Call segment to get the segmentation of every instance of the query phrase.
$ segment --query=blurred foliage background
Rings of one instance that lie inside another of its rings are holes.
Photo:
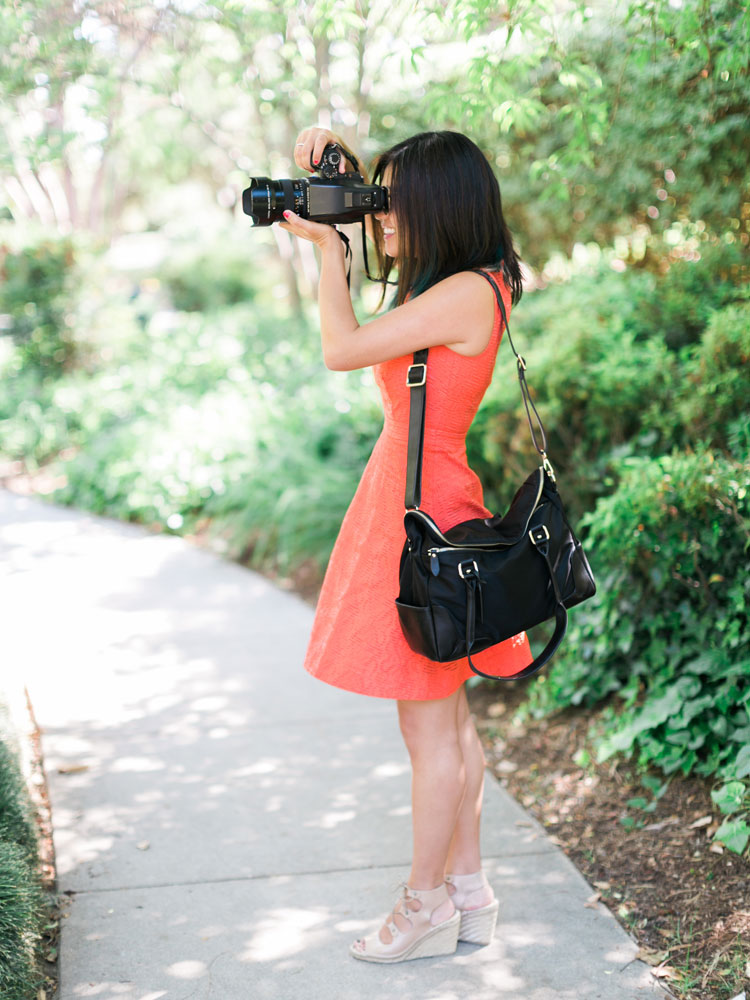
[[[25,0],[0,6],[0,455],[5,479],[79,507],[206,539],[221,551],[313,593],[382,420],[371,372],[329,373],[321,362],[316,325],[314,251],[277,229],[252,231],[237,202],[250,175],[292,176],[292,145],[299,129],[316,122],[332,128],[365,158],[425,127],[468,132],[485,149],[500,179],[505,210],[527,268],[527,292],[514,318],[568,507],[581,528],[599,583],[599,597],[573,612],[569,639],[552,670],[530,686],[529,710],[541,712],[573,704],[601,705],[601,757],[620,751],[665,771],[715,775],[731,828],[722,837],[740,851],[747,845],[750,765],[750,656],[748,547],[750,542],[750,11],[740,0],[633,0],[621,2],[447,0],[414,4],[405,0],[79,0]],[[510,357],[501,350],[494,382],[469,436],[469,452],[493,509],[500,509],[534,462]],[[354,280],[360,317],[374,308],[378,291]]]

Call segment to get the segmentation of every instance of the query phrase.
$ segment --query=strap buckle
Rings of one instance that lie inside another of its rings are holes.
[[[477,563],[473,560],[466,560],[458,564],[458,572],[461,579],[478,578],[479,576]]]
[[[549,541],[550,539],[550,535],[546,525],[543,524],[534,528],[529,531],[529,537],[532,543],[537,547]]]
[[[423,386],[426,382],[426,378],[427,366],[425,362],[420,364],[411,364],[408,369],[406,377],[406,386],[410,388]],[[418,369],[422,369],[421,374],[416,371]]]

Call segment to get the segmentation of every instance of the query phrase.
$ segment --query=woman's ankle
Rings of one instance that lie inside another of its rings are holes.
[[[456,908],[451,898],[450,891],[442,878],[438,878],[438,884],[427,889],[421,888],[419,884],[410,877],[407,883],[407,887],[417,894],[420,902],[431,910],[430,922],[434,925],[441,923],[453,916]]]
[[[463,910],[479,909],[492,903],[495,897],[494,892],[482,869],[471,873],[449,873],[445,875],[448,892],[456,907]]]
[[[481,855],[478,850],[473,849],[464,852],[452,851],[447,860],[445,868],[445,874],[459,875],[463,877],[482,872],[482,866]]]

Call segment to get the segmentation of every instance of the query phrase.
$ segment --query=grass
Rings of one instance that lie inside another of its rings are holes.
[[[0,996],[5,1000],[35,1000],[43,979],[40,969],[40,946],[42,926],[45,918],[44,897],[39,878],[39,860],[36,833],[31,806],[26,790],[6,713],[0,705]]]

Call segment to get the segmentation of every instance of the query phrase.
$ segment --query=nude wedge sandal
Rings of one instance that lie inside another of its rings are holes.
[[[458,939],[465,942],[483,945],[489,944],[493,937],[497,919],[499,904],[483,871],[464,875],[446,875],[445,879],[449,894],[460,915],[460,926]],[[494,895],[490,903],[476,903],[486,897],[487,890]]]
[[[390,931],[391,939],[386,945],[380,938],[378,931],[354,942],[350,948],[350,954],[360,960],[383,964],[451,954],[456,950],[461,917],[456,909],[448,919],[436,924],[432,924],[432,916],[438,907],[450,899],[445,883],[432,890],[416,890],[403,883],[402,893],[384,925]],[[400,926],[396,921],[397,915],[400,919]]]

